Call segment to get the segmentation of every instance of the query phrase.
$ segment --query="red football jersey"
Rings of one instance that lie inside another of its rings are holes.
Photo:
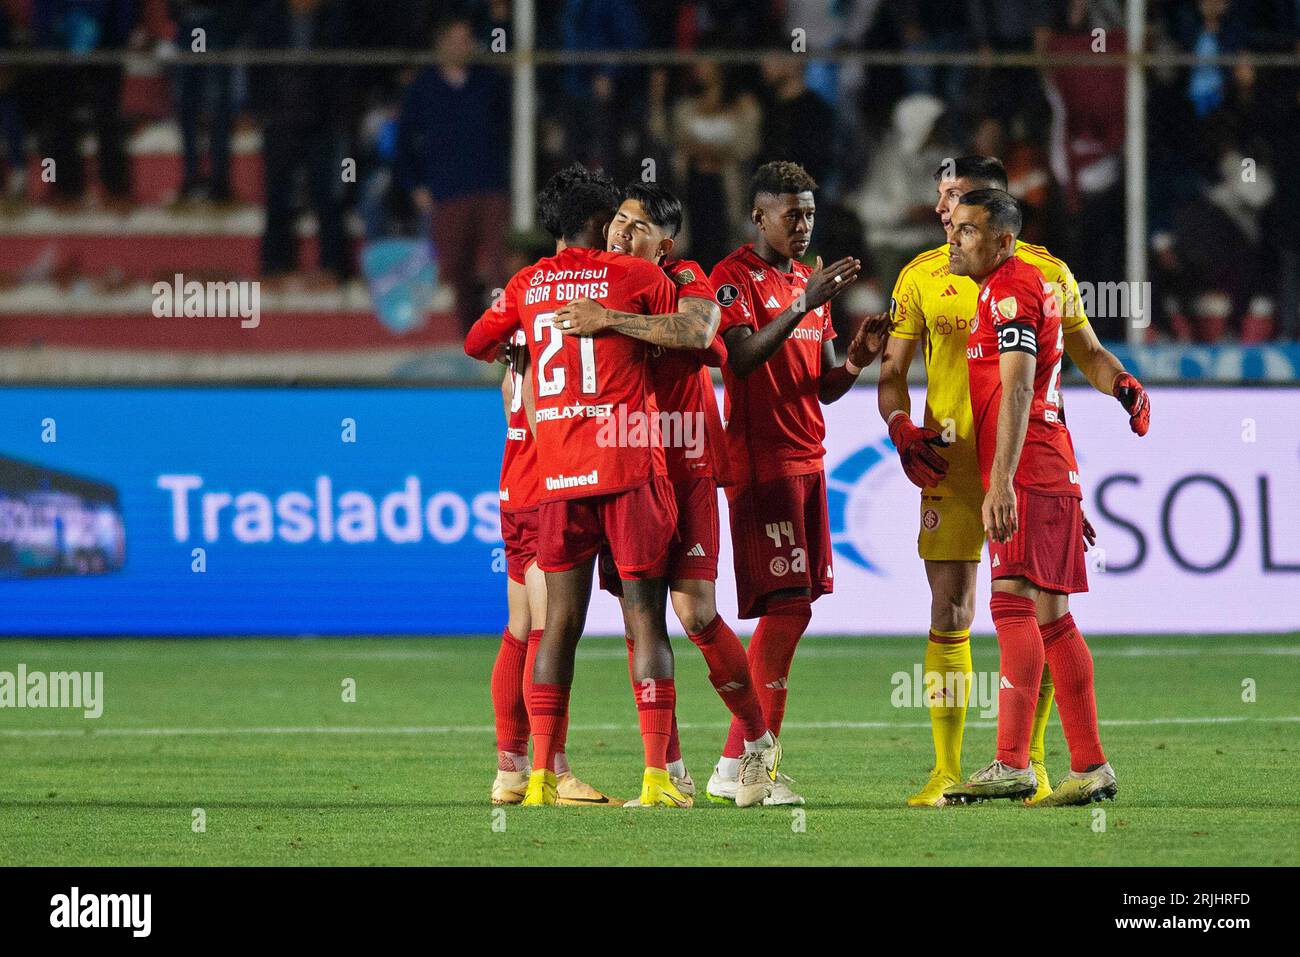
[[[524,376],[512,365],[507,374],[512,377],[512,399],[509,411],[499,490],[501,512],[525,511],[538,505],[540,485],[535,441],[530,430],[523,398]],[[522,329],[516,329],[511,345],[520,350],[526,349],[526,342]]]
[[[1063,351],[1063,333],[1055,297],[1039,269],[1013,255],[988,278],[979,297],[977,311],[967,343],[968,374],[978,456],[983,482],[987,488],[996,447],[997,423],[1001,397],[1000,354],[1017,350],[1036,356],[1033,393],[1026,436],[1014,481],[1014,486],[1043,493],[1081,498],[1077,463],[1066,424],[1060,382]]]
[[[711,376],[704,367],[708,364],[718,365],[725,354],[725,347],[716,339],[710,350],[675,350],[651,345],[651,377],[661,415],[661,432],[669,478],[676,482],[700,476],[721,477],[713,459],[723,438]],[[679,260],[662,264],[663,271],[674,281],[678,302],[684,298],[714,299],[714,288],[698,262]]]
[[[592,337],[566,336],[552,323],[556,310],[572,300],[587,297],[615,310],[644,314],[665,314],[675,310],[675,285],[655,264],[629,256],[572,246],[519,272],[511,279],[497,306],[485,312],[467,336],[466,351],[477,358],[492,359],[498,343],[508,341],[517,328],[524,331],[531,359],[536,401],[536,441],[541,501],[588,497],[628,490],[666,473],[663,450],[652,438],[658,410],[647,367],[647,347],[642,341],[611,332]]]
[[[736,378],[724,364],[723,371],[728,464],[736,481],[741,484],[816,472],[823,468],[825,427],[819,397],[823,342],[835,339],[829,302],[806,314],[779,350],[746,378]],[[805,289],[813,269],[795,260],[789,273],[780,271],[759,257],[751,244],[746,244],[718,263],[710,275],[722,313],[720,333],[742,324],[757,331],[786,310]]]

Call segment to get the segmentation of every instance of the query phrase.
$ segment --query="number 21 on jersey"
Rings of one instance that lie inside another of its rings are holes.
[[[533,326],[533,340],[538,344],[546,343],[538,359],[536,374],[539,398],[559,395],[565,390],[568,370],[555,358],[563,351],[564,335],[554,324],[555,312],[537,314]],[[595,341],[589,336],[578,336],[582,394],[593,395],[598,393],[596,369]]]

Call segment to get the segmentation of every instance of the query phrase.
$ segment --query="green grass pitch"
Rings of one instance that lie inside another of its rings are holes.
[[[683,745],[702,803],[689,811],[488,807],[488,789],[495,767],[488,680],[496,639],[135,640],[0,641],[0,671],[103,671],[104,716],[45,709],[0,709],[0,865],[45,865],[831,864],[1294,865],[1300,862],[1296,777],[1300,748],[1300,636],[1292,635],[1119,637],[1093,638],[1103,741],[1120,781],[1119,801],[1094,808],[1035,810],[999,802],[964,808],[908,811],[901,802],[926,777],[932,748],[924,709],[893,706],[891,676],[919,662],[923,638],[806,638],[795,659],[785,733],[785,767],[809,801],[801,816],[786,808],[739,810],[702,801],[703,788],[724,733],[726,712],[707,682],[703,659],[685,640],[675,640]],[[621,640],[586,638],[580,648],[568,751],[579,775],[618,796],[631,797],[639,785],[642,758]],[[972,712],[965,743],[965,770],[975,770],[993,757],[993,722]],[[1056,715],[1048,735],[1048,766],[1054,780],[1069,769]],[[976,636],[975,670],[997,669],[995,640]],[[355,680],[356,702],[343,701],[345,679]],[[1253,680],[1255,701],[1243,701],[1246,678]],[[194,830],[195,809],[202,809],[206,830]]]

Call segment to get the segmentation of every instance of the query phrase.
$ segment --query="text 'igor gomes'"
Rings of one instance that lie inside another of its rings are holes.
[[[438,544],[455,544],[470,534],[484,544],[500,540],[498,494],[495,490],[478,493],[470,501],[457,492],[442,490],[424,498],[418,477],[408,475],[402,488],[379,497],[353,489],[336,495],[330,476],[317,476],[312,494],[294,489],[274,496],[255,490],[237,492],[204,490],[203,476],[191,474],[167,474],[158,476],[157,487],[170,494],[173,537],[178,542],[189,541],[196,525],[205,543],[219,542],[225,534],[242,543],[282,542],[295,544],[310,541],[356,544],[383,541],[395,544],[419,543],[426,535]]]

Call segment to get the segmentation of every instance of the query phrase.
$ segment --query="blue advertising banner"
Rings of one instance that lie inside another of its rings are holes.
[[[0,388],[0,634],[200,634],[497,632],[503,624],[505,583],[496,489],[504,431],[499,393],[494,390]]]
[[[504,432],[500,393],[496,389],[218,388],[0,388],[0,635],[498,634],[506,619],[506,581],[496,489]],[[1152,389],[1152,432],[1139,440],[1114,399],[1086,388],[1065,390],[1087,511],[1099,533],[1089,557],[1089,592],[1071,601],[1091,633],[1290,631],[1300,627],[1300,389]],[[818,601],[810,630],[821,634],[923,632],[931,600],[916,545],[927,526],[917,490],[901,472],[876,409],[875,388],[864,386],[826,409],[828,502],[834,546],[834,592]],[[717,592],[720,613],[743,634],[753,627],[736,616],[730,535],[723,531]],[[588,634],[621,634],[622,613],[612,596],[596,591],[587,619]],[[980,569],[976,630],[989,631],[987,569]]]

